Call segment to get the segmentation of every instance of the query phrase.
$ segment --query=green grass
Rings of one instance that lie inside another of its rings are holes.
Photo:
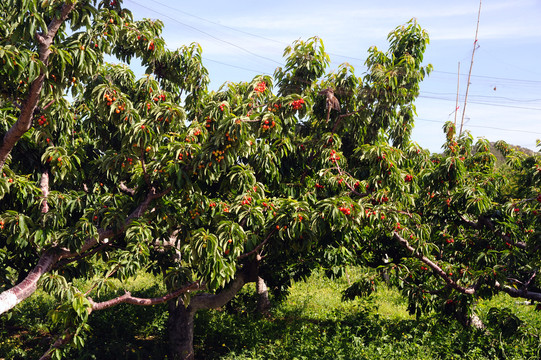
[[[220,311],[201,311],[196,314],[194,345],[198,359],[246,360],[251,359],[517,359],[539,359],[541,355],[541,312],[535,311],[533,306],[516,304],[518,300],[501,295],[479,303],[476,310],[489,327],[483,331],[464,328],[455,321],[431,315],[418,320],[408,314],[405,301],[396,290],[382,287],[368,298],[341,302],[341,291],[349,285],[346,278],[331,280],[318,273],[306,280],[293,283],[288,297],[273,307],[270,315],[265,317],[254,314],[255,302],[255,287],[251,284],[245,287],[233,302]],[[72,359],[165,359],[166,306],[144,307],[121,305],[114,308],[92,314],[89,321],[92,331],[83,350],[70,354]],[[12,319],[0,318],[0,359],[37,359],[54,339],[47,325],[47,311],[54,306],[51,297],[39,291],[12,312]],[[102,294],[101,299],[109,299],[128,290],[137,296],[148,297],[163,294],[161,279],[150,276],[141,276],[124,285],[113,281],[113,287]],[[520,320],[520,326],[510,333],[505,331],[505,323],[514,316]],[[487,321],[492,307],[511,310],[498,313],[500,322]],[[361,272],[357,269],[350,269],[350,280],[354,281]],[[86,289],[92,285],[84,283],[79,288]]]

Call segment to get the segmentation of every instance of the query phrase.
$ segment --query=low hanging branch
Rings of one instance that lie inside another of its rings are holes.
[[[198,294],[191,298],[189,307],[191,311],[195,312],[204,309],[215,309],[221,307],[231,300],[246,283],[250,281],[255,281],[254,274],[249,274],[247,270],[243,271],[240,271],[237,275],[229,284],[226,288],[215,294],[206,293]]]
[[[436,264],[425,256],[415,251],[415,249],[411,246],[407,240],[402,237],[396,232],[394,232],[393,236],[401,245],[412,253],[412,255],[420,260],[428,266],[439,276],[444,279],[448,286],[464,294],[471,295],[475,293],[480,285],[480,283],[469,287],[464,287],[459,285],[444,271]],[[521,289],[501,284],[496,280],[494,287],[498,290],[502,291],[515,298],[522,298],[537,301],[541,301],[541,293],[529,291],[528,286],[537,274],[535,271]]]
[[[88,309],[89,314],[93,311],[103,310],[123,303],[142,306],[148,306],[160,304],[168,301],[181,295],[192,291],[196,291],[205,287],[198,282],[195,282],[161,297],[151,298],[143,298],[133,297],[130,292],[127,292],[122,296],[103,302],[94,302],[91,298],[87,298],[92,307]],[[41,360],[50,360],[55,349],[61,348],[69,343],[73,337],[73,332],[67,329],[50,347],[40,359]]]
[[[123,303],[142,306],[150,306],[164,303],[179,296],[183,294],[203,289],[206,286],[202,285],[197,281],[175,291],[160,297],[150,298],[140,298],[132,296],[129,291],[123,295],[113,299],[107,301],[101,302],[96,302],[89,298],[88,299],[91,305],[91,309],[89,311],[94,311],[103,310],[117,305]]]
[[[30,272],[23,281],[11,288],[0,293],[0,315],[11,309],[34,293],[37,288],[37,283],[42,276],[49,271],[61,260],[74,258],[95,248],[98,244],[106,239],[111,239],[116,235],[121,233],[136,219],[140,217],[146,212],[150,205],[151,201],[164,195],[170,192],[171,187],[162,192],[158,193],[154,187],[149,192],[146,197],[137,207],[125,220],[123,226],[116,231],[109,229],[99,229],[97,237],[87,238],[79,251],[71,251],[65,248],[55,247],[50,248],[42,254],[36,266]]]
[[[64,335],[59,336],[57,340],[56,340],[39,360],[50,360],[52,357],[54,350],[57,349],[61,348],[67,344],[71,341],[73,337],[73,333],[67,330],[62,334]]]
[[[3,167],[8,156],[11,151],[20,138],[31,128],[33,115],[39,101],[41,92],[45,78],[45,71],[42,69],[38,77],[31,83],[28,95],[26,99],[21,106],[21,112],[15,124],[6,132],[0,145],[0,169]],[[36,33],[36,37],[39,56],[39,61],[47,67],[50,55],[52,52],[50,48],[57,33],[62,24],[68,17],[75,6],[76,2],[63,4],[59,16],[53,19],[44,33]]]
[[[448,286],[464,294],[473,294],[477,291],[477,286],[463,287],[459,285],[440,267],[435,263],[420,253],[416,252],[415,248],[412,247],[407,240],[402,237],[395,231],[392,236],[405,248],[412,253],[412,255],[420,260],[428,266],[439,276],[446,282]]]

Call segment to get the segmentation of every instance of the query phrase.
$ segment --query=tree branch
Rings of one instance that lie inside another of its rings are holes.
[[[185,293],[202,289],[204,286],[197,281],[175,291],[160,297],[150,298],[140,298],[132,296],[129,291],[123,295],[113,299],[107,301],[101,302],[96,302],[89,298],[88,299],[92,306],[90,311],[96,311],[106,309],[117,305],[122,303],[126,303],[134,305],[145,306],[149,306],[164,303]]]
[[[527,246],[525,242],[518,241],[516,242],[511,239],[511,237],[501,231],[495,231],[495,226],[493,222],[488,218],[484,216],[480,216],[477,222],[465,219],[463,216],[460,216],[461,221],[468,226],[473,229],[480,230],[486,227],[493,231],[507,243],[511,244],[521,249],[526,250]]]
[[[247,253],[239,255],[236,260],[240,260],[250,256],[251,255],[255,254],[267,243],[270,238],[276,231],[276,229],[273,229],[268,235],[265,240],[255,247],[254,249]]]
[[[412,255],[420,260],[430,267],[433,271],[435,273],[439,276],[446,282],[448,286],[464,294],[473,294],[477,291],[477,286],[463,287],[459,285],[444,271],[435,263],[422,254],[415,251],[415,248],[412,247],[407,240],[400,236],[397,232],[393,232],[393,237],[405,248],[410,251]]]
[[[0,145],[0,169],[3,167],[8,156],[11,151],[20,138],[31,128],[33,115],[39,101],[45,77],[45,71],[41,70],[39,76],[31,82],[28,95],[21,107],[20,115],[14,125],[6,132]],[[39,60],[46,66],[48,65],[49,57],[51,53],[50,47],[57,32],[62,24],[68,17],[75,6],[75,2],[64,4],[61,9],[59,17],[53,19],[49,25],[45,34],[36,33],[36,39],[38,43]]]
[[[94,254],[104,249],[104,248],[109,246],[109,244],[108,243],[104,243],[84,253],[82,253],[75,257],[69,258],[64,259],[59,261],[55,264],[53,265],[52,269],[56,269],[61,268],[70,263],[75,262],[93,255]]]
[[[191,298],[190,305],[191,311],[195,312],[201,309],[213,309],[218,308],[224,305],[234,297],[237,293],[248,281],[248,277],[245,271],[240,271],[230,284],[223,290],[216,294],[209,294],[207,293],[199,294]]]
[[[119,187],[120,190],[125,193],[131,196],[134,196],[135,192],[135,189],[128,188],[124,182],[120,182]]]
[[[162,192],[157,193],[155,188],[151,188],[145,199],[136,208],[125,220],[123,226],[115,231],[111,229],[98,229],[98,237],[91,237],[86,239],[82,247],[76,253],[65,248],[53,247],[45,251],[41,256],[38,263],[26,277],[23,281],[11,288],[0,293],[0,315],[5,312],[11,309],[31,295],[36,290],[39,279],[46,273],[51,270],[53,266],[63,259],[75,258],[81,254],[87,252],[96,246],[100,242],[107,238],[112,238],[116,235],[122,233],[136,218],[141,217],[150,205],[151,201],[164,195],[171,191],[171,187]]]
[[[393,235],[395,239],[399,241],[400,244],[411,252],[413,256],[415,256],[429,266],[434,272],[445,280],[448,286],[464,294],[468,294],[470,295],[475,293],[480,285],[480,283],[466,288],[459,285],[448,276],[439,266],[421,254],[417,253],[413,247],[409,244],[407,240],[401,237],[398,233],[394,232]],[[507,285],[503,285],[496,281],[494,287],[497,289],[506,293],[512,297],[518,298],[522,298],[537,301],[541,301],[541,293],[528,291],[526,285],[519,289]],[[526,284],[529,284],[536,275],[535,271]]]
[[[73,333],[68,330],[64,331],[63,335],[59,336],[56,340],[39,360],[50,360],[52,357],[53,351],[58,348],[60,348],[64,346],[70,342],[73,337]]]
[[[496,280],[495,288],[506,293],[512,297],[519,298],[529,299],[530,300],[541,301],[541,293],[528,291],[526,288],[518,289],[510,286],[502,285],[498,282]]]
[[[44,214],[48,213],[49,209],[48,203],[47,199],[49,194],[49,172],[47,168],[42,172],[42,175],[40,181],[40,189],[43,195],[42,196],[41,209],[41,213]]]

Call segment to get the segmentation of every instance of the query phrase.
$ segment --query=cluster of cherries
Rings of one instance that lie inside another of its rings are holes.
[[[340,155],[339,157],[334,149],[332,151],[331,149],[331,154],[329,160],[330,158],[331,162],[335,163],[340,159]]]
[[[257,93],[263,93],[266,89],[266,84],[263,80],[262,82],[258,83],[254,90]]]
[[[291,103],[292,108],[295,110],[301,109],[304,103],[304,99],[301,98],[301,99],[296,100]]]
[[[275,125],[275,121],[269,122],[269,120],[265,120],[262,125],[261,128],[262,126],[263,131],[270,129],[268,128],[273,128]]]
[[[351,213],[351,208],[342,206],[342,207],[339,208],[339,212],[340,210],[343,214],[347,215],[350,215]]]
[[[38,124],[41,126],[45,126],[49,124],[45,116],[43,115],[41,115],[38,119]]]

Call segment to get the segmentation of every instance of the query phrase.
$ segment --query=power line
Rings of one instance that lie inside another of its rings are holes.
[[[262,72],[258,70],[250,69],[243,67],[231,64],[230,64],[216,60],[205,57],[202,57],[202,59],[222,65],[239,69],[264,75],[271,75],[271,74],[264,72]]]
[[[206,22],[215,25],[229,29],[240,33],[255,37],[283,45],[289,45],[280,41],[270,38],[269,38],[245,31],[236,28],[221,24],[217,22],[198,16],[168,5],[155,0],[150,0],[153,2],[162,6],[166,7],[170,9],[186,15]]]
[[[541,111],[541,108],[536,108],[517,106],[492,103],[476,101],[470,101],[470,103],[484,105],[501,107],[512,108],[523,109],[530,110]],[[455,102],[455,100],[453,99],[448,99],[440,97],[421,95],[417,96],[420,98],[434,99],[435,100],[448,101]]]
[[[500,80],[516,82],[521,82],[528,83],[537,84],[541,85],[541,81],[535,80],[518,79],[510,78],[497,77],[481,75],[473,75],[472,73],[472,77],[478,78],[482,78],[496,80]],[[454,73],[451,72],[434,70],[433,73],[438,73],[452,75],[452,76],[456,76],[456,72]]]
[[[471,127],[489,129],[504,131],[513,132],[518,132],[530,134],[534,134],[541,135],[541,133],[539,132],[535,132],[527,130],[509,129],[495,127],[478,125],[473,125],[467,124],[466,127]],[[417,118],[414,120],[417,120],[427,122],[432,122],[442,124],[443,124],[447,121],[442,121],[427,119],[421,118]]]
[[[172,17],[165,14],[159,12],[153,9],[139,3],[133,0],[128,0],[135,4],[150,11],[154,12],[169,19],[193,30],[199,32],[216,40],[237,48],[251,55],[268,61],[273,62],[283,67],[283,64],[275,60],[268,57],[263,56],[253,52],[241,46],[235,44],[229,41],[221,39],[205,31],[199,29],[195,27],[184,23]]]
[[[474,97],[492,99],[498,99],[510,101],[515,102],[537,102],[541,101],[541,98],[537,99],[517,99],[499,96],[492,96],[486,95],[474,94],[469,96]],[[423,91],[423,93],[427,94],[440,95],[445,95],[454,96],[457,94],[455,93],[441,93],[435,92]]]

